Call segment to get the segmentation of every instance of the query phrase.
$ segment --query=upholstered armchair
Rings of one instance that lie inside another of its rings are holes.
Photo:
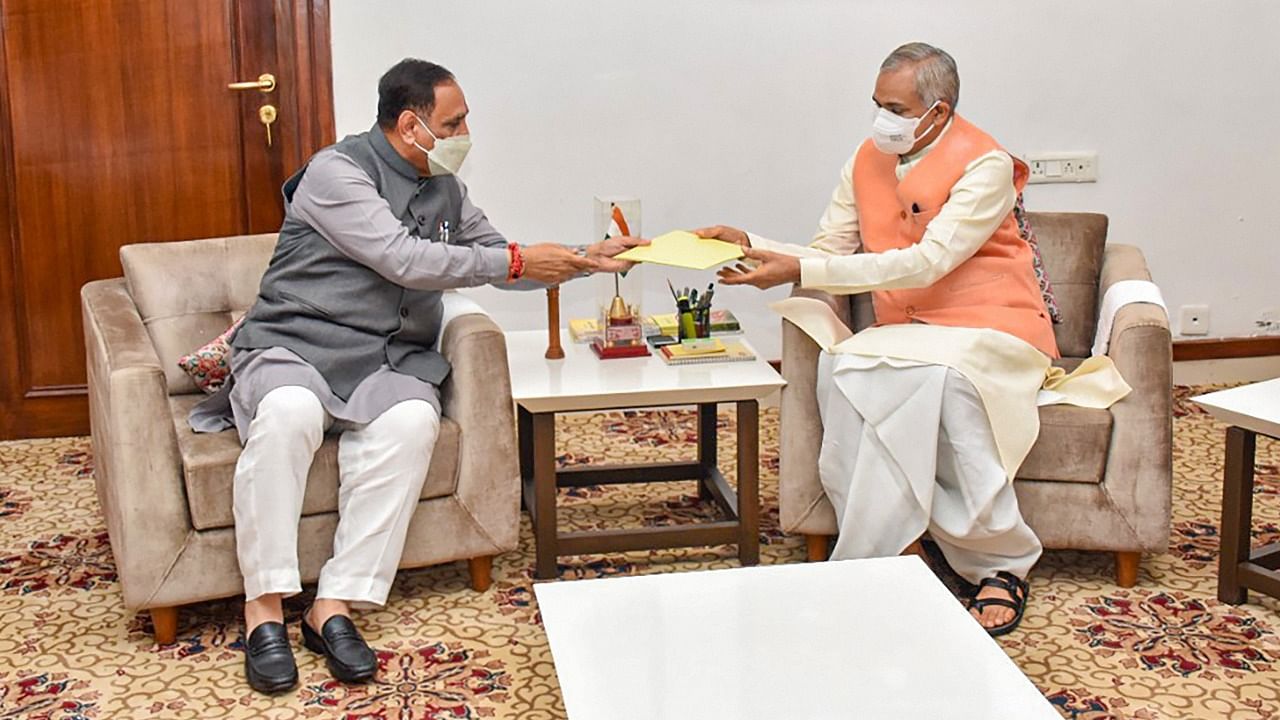
[[[1126,588],[1136,583],[1141,553],[1163,552],[1169,541],[1172,468],[1171,341],[1166,313],[1157,305],[1140,303],[1123,306],[1115,318],[1110,334],[1109,355],[1133,391],[1106,411],[1062,405],[1040,408],[1040,436],[1018,473],[1015,488],[1023,516],[1048,548],[1106,551],[1115,554],[1117,582]],[[1054,363],[1071,371],[1091,354],[1101,297],[1112,284],[1122,280],[1151,280],[1145,261],[1137,247],[1106,243],[1107,217],[1083,213],[1029,213],[1064,319],[1054,330],[1063,358]],[[838,531],[834,511],[824,494],[817,471],[822,432],[815,392],[818,346],[796,326],[783,321],[783,373],[787,381],[781,403],[780,511],[783,530],[807,536],[810,560],[825,559],[830,538]],[[794,294],[825,300],[849,327],[861,330],[874,320],[869,296],[839,296],[799,289]]]
[[[235,550],[232,505],[232,476],[241,449],[235,430],[197,435],[186,424],[187,411],[204,397],[175,361],[215,337],[251,306],[275,243],[274,234],[134,245],[120,249],[125,277],[87,283],[81,290],[96,484],[127,608],[150,611],[158,643],[175,640],[178,605],[241,594],[242,586]],[[443,330],[439,350],[453,363],[453,372],[442,388],[443,418],[427,477],[409,531],[400,567],[410,568],[468,559],[472,587],[481,592],[490,584],[491,557],[518,546],[519,482],[510,385],[503,332],[483,313],[456,316]],[[297,548],[304,581],[314,581],[331,550],[337,519],[337,441],[330,435],[318,451],[308,477]]]

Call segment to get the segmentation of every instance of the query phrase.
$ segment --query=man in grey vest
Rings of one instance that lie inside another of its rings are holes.
[[[339,517],[332,556],[322,568],[315,602],[302,618],[302,635],[308,648],[324,653],[332,675],[345,682],[369,681],[376,671],[376,658],[349,618],[352,604],[383,605],[395,575],[409,523],[429,465],[440,422],[439,386],[450,372],[448,362],[432,349],[440,329],[443,290],[489,284],[523,289],[556,284],[596,270],[617,271],[629,266],[611,257],[641,241],[621,237],[576,250],[553,244],[522,246],[507,241],[469,200],[466,187],[455,175],[469,147],[466,100],[453,75],[437,64],[406,58],[380,78],[377,125],[320,151],[285,186],[286,216],[257,300],[233,339],[232,378],[221,398],[197,408],[190,419],[195,430],[219,430],[234,421],[244,446],[234,477],[234,508],[238,558],[245,583],[246,675],[252,687],[268,694],[293,688],[299,677],[282,617],[282,598],[301,591],[297,557],[297,529],[308,470],[327,430],[341,430]]]

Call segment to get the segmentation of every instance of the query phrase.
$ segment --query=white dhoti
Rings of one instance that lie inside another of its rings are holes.
[[[439,415],[433,406],[422,399],[397,403],[370,422],[359,425],[345,424],[339,442],[339,519],[332,556],[321,569],[317,597],[349,601],[361,606],[384,604],[401,557],[407,529],[424,482],[439,429]],[[308,472],[315,453],[334,421],[311,391],[296,385],[273,389],[260,401],[235,471],[234,510],[237,551],[248,601],[268,593],[294,594],[302,590],[297,557],[297,533]]]
[[[957,574],[974,583],[1003,570],[1025,578],[1043,550],[1038,538],[1022,519],[1010,478],[1001,458],[982,397],[966,377],[948,366],[913,361],[823,352],[818,369],[817,397],[824,429],[819,473],[838,520],[839,532],[833,560],[897,555],[928,530]]]

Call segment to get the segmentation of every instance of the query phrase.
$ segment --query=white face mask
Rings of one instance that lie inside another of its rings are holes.
[[[433,148],[429,150],[412,140],[412,144],[426,155],[431,176],[456,174],[460,168],[471,147],[469,135],[456,135],[445,138],[439,138],[434,135],[426,123],[415,112],[414,116],[435,142]]]
[[[873,120],[871,137],[876,147],[884,153],[903,155],[908,153],[919,139],[915,133],[922,120],[939,104],[936,102],[918,118],[904,118],[883,108],[878,109]]]

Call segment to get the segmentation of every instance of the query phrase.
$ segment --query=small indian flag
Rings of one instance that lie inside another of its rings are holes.
[[[616,237],[629,236],[631,235],[627,222],[620,208],[615,204],[611,203],[611,219],[609,227],[605,235],[605,239]]]

